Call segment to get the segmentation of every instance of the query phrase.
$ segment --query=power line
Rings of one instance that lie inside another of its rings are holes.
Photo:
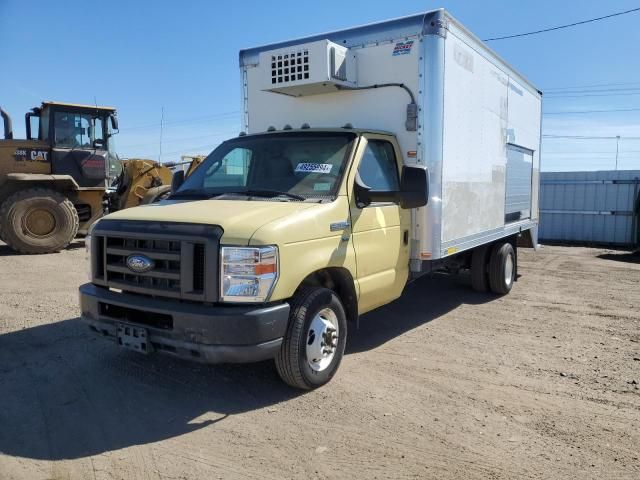
[[[544,152],[545,155],[577,155],[596,154],[600,155],[602,154],[606,154],[615,153],[612,151],[590,151],[586,152],[570,151],[549,151],[545,149]],[[619,154],[635,154],[640,153],[640,150],[621,150]]]
[[[543,138],[556,139],[569,139],[592,140],[614,140],[618,139],[623,140],[640,140],[640,137],[634,137],[628,136],[630,137],[614,136],[584,136],[578,135],[574,136],[570,135],[559,135],[547,134],[542,136]]]
[[[612,93],[619,92],[623,93],[640,91],[640,87],[627,87],[625,88],[608,88],[588,89],[584,89],[576,88],[571,90],[559,91],[545,92],[545,96],[562,96],[571,94],[594,93]]]
[[[216,143],[212,143],[193,147],[164,153],[163,152],[164,157],[177,154],[185,154],[185,152],[193,152],[197,150],[201,151],[204,149],[208,150],[219,145],[223,142],[218,142]],[[146,154],[138,156],[141,158],[147,158],[152,155]]]
[[[595,97],[603,97],[622,96],[626,96],[639,95],[640,92],[629,92],[625,93],[609,93],[595,94],[597,93],[591,94],[575,94],[545,96],[546,99],[553,99],[572,98]]]
[[[604,139],[615,139],[618,137],[614,136],[579,136],[565,135],[561,135],[545,134],[547,135],[542,135],[543,138],[564,139],[593,139],[597,140]]]
[[[581,114],[605,113],[620,112],[631,112],[640,111],[640,108],[631,108],[627,109],[616,109],[594,110],[571,111],[557,112],[545,112],[544,115],[558,115]]]
[[[206,120],[220,119],[234,115],[238,115],[241,111],[234,111],[230,112],[225,112],[217,114],[203,116],[193,117],[178,120],[168,121],[164,122],[164,128],[168,125],[174,125],[192,123],[205,123]],[[129,127],[121,128],[120,131],[127,131],[144,129],[153,128],[159,128],[161,124],[157,123],[151,124],[145,124]]]
[[[548,32],[572,27],[580,25],[594,22],[618,16],[629,14],[635,12],[640,11],[640,7],[599,17],[563,25],[548,28],[530,32],[486,39],[484,40],[485,42],[509,39],[514,38],[533,35]]]
[[[230,130],[228,131],[215,132],[205,135],[194,136],[188,137],[172,138],[167,140],[162,141],[163,144],[177,143],[185,141],[198,140],[220,136],[233,134],[237,130]],[[148,142],[144,143],[129,145],[119,145],[119,148],[126,148],[126,149],[143,147],[157,144],[157,142]]]
[[[640,82],[623,82],[619,83],[608,83],[600,84],[580,85],[560,87],[552,87],[544,89],[545,92],[548,92],[556,90],[571,90],[579,88],[587,88],[608,87],[615,86],[636,85],[640,85]]]

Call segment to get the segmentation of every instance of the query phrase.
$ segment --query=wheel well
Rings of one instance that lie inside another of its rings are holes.
[[[352,275],[347,269],[339,267],[329,267],[324,269],[316,271],[308,275],[301,283],[298,288],[298,292],[301,288],[315,286],[327,288],[336,293],[344,306],[348,322],[356,322],[358,317],[357,296]]]
[[[25,180],[23,181],[8,181],[0,186],[0,204],[10,196],[17,192],[33,188],[37,188],[50,189],[65,194],[68,198],[68,194],[73,191],[69,187],[68,182],[62,181],[29,181]]]

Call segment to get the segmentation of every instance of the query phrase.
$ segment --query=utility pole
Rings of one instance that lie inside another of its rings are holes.
[[[164,112],[164,108],[162,105],[161,110],[160,133],[159,147],[159,151],[158,162],[161,163],[162,149],[163,126]]]
[[[618,169],[618,165],[619,147],[619,142],[621,137],[619,135],[617,136],[616,137],[616,150],[615,167],[616,172]]]

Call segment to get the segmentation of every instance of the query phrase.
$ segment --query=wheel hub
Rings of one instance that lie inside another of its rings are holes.
[[[306,355],[308,363],[312,370],[320,372],[326,369],[331,363],[334,357],[338,345],[339,333],[338,321],[335,313],[330,308],[326,308],[317,313],[310,325],[307,335]]]
[[[510,286],[513,281],[514,262],[513,259],[512,255],[508,255],[505,264],[505,281],[507,286]]]
[[[54,215],[50,211],[43,209],[33,209],[26,213],[23,221],[23,225],[25,232],[34,237],[44,237],[51,234],[55,230],[56,222]]]

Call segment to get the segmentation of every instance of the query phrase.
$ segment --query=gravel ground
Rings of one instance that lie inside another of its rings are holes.
[[[362,317],[359,331],[351,331],[346,356],[337,377],[326,387],[303,394],[281,384],[271,362],[236,366],[200,366],[159,356],[138,356],[92,335],[78,320],[77,287],[87,277],[83,250],[79,243],[63,253],[43,256],[16,256],[0,243],[0,479],[76,479],[391,478],[479,479],[550,478],[640,478],[640,258],[621,251],[547,246],[538,252],[520,251],[520,278],[511,294],[502,298],[479,294],[452,279],[423,278],[410,285],[401,300]]]

